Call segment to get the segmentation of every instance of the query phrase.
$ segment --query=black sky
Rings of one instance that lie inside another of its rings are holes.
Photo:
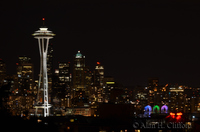
[[[31,35],[35,31],[42,25],[41,18],[46,17],[46,26],[56,34],[55,38],[50,41],[54,46],[54,68],[57,68],[57,62],[66,61],[72,61],[75,54],[80,50],[82,54],[86,56],[86,65],[89,65],[92,71],[97,61],[99,61],[105,66],[105,74],[112,76],[119,82],[125,85],[147,85],[147,79],[150,77],[159,77],[161,84],[170,83],[175,83],[192,86],[200,86],[200,56],[199,52],[200,38],[200,3],[193,1],[149,1],[140,0],[134,1],[102,1],[68,2],[61,0],[55,1],[45,0],[38,1],[32,1],[8,2],[3,2],[0,9],[1,27],[0,33],[1,40],[0,57],[6,62],[8,74],[16,74],[16,67],[17,57],[21,55],[26,55],[31,57],[35,67],[35,74],[39,74],[39,52],[37,42]]]

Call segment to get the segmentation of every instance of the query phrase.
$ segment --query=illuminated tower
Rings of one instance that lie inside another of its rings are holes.
[[[85,81],[85,56],[83,56],[80,52],[79,50],[78,52],[75,56],[74,59],[73,74],[73,88],[77,89],[75,90],[77,91],[82,90],[80,91],[85,91],[86,86]]]
[[[36,110],[36,115],[37,113],[37,109],[39,108],[43,108],[44,110],[44,117],[49,116],[49,108],[51,107],[49,103],[48,102],[48,83],[47,66],[47,53],[48,49],[49,39],[53,38],[54,34],[45,27],[44,26],[38,29],[41,29],[37,31],[33,34],[34,38],[38,39],[39,48],[40,54],[40,73],[38,85],[38,93],[37,100],[39,104],[39,95],[40,91],[43,91],[43,106],[37,105],[35,106]],[[43,19],[43,24],[44,22],[44,17]]]

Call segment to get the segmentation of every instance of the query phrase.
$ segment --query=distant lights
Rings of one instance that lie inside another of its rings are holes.
[[[170,113],[171,116],[175,116],[175,113]]]
[[[183,114],[180,112],[176,114],[179,116],[181,116]]]

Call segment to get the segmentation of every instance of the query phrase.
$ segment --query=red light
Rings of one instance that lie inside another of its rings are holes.
[[[18,65],[18,63],[15,64]]]
[[[100,63],[101,62],[97,62],[98,66]]]
[[[177,120],[181,119],[181,116],[177,116],[176,118]]]
[[[46,18],[42,18],[43,22],[45,19]]]
[[[170,113],[170,116],[173,118],[175,118],[175,113]]]

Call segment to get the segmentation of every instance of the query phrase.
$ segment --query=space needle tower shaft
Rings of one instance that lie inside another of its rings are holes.
[[[38,85],[38,93],[37,100],[39,100],[39,91],[43,91],[43,106],[37,107],[36,108],[36,115],[37,113],[37,108],[43,108],[44,110],[44,117],[49,116],[49,111],[50,105],[48,101],[48,83],[47,66],[47,53],[48,49],[49,39],[54,38],[52,37],[56,35],[54,34],[45,27],[44,26],[38,29],[41,29],[37,31],[33,34],[34,38],[38,39],[39,50],[40,54],[40,73]],[[44,22],[44,17],[43,19],[43,24]]]

